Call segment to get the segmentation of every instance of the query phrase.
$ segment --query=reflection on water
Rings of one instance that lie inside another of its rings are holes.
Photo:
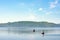
[[[0,40],[60,40],[60,29],[58,28],[0,28]],[[44,30],[45,34],[44,38],[41,34],[42,30]],[[37,31],[35,32],[31,31],[34,29]]]

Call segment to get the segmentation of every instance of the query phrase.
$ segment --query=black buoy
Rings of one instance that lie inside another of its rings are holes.
[[[41,34],[44,36],[45,32],[44,34],[44,30]]]
[[[33,32],[35,32],[35,29],[33,29]]]

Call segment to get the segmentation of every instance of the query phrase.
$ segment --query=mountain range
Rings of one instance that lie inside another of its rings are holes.
[[[0,23],[0,27],[60,27],[60,24],[53,23],[47,22],[40,22],[28,21],[19,21],[17,22],[12,22],[4,23]]]

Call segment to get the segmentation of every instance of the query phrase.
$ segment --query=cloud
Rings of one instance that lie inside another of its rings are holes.
[[[48,8],[52,9],[56,7],[58,3],[58,0],[53,1],[55,2],[50,2],[50,7]]]
[[[25,14],[26,15],[21,15],[18,17],[13,18],[13,20],[18,21],[36,21],[37,18],[36,15],[35,15],[32,13],[28,13],[27,15]],[[10,21],[12,21],[11,18]]]
[[[48,22],[57,23],[55,24],[60,24],[60,19],[58,18],[53,18],[54,17],[47,19]]]
[[[0,23],[4,23],[17,21],[36,21],[37,17],[33,14],[31,13],[26,15],[14,16],[13,18],[13,16],[5,18],[0,18]]]
[[[40,11],[41,11],[44,9],[42,8],[37,9]]]
[[[52,14],[52,12],[46,12],[46,15],[48,15]]]
[[[23,19],[26,19],[28,21],[35,21],[36,20],[36,16],[34,14],[30,14],[28,15]]]

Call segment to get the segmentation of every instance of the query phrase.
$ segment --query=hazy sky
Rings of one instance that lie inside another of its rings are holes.
[[[60,0],[0,0],[0,23],[10,22],[19,21],[48,21],[49,22],[60,23]]]

